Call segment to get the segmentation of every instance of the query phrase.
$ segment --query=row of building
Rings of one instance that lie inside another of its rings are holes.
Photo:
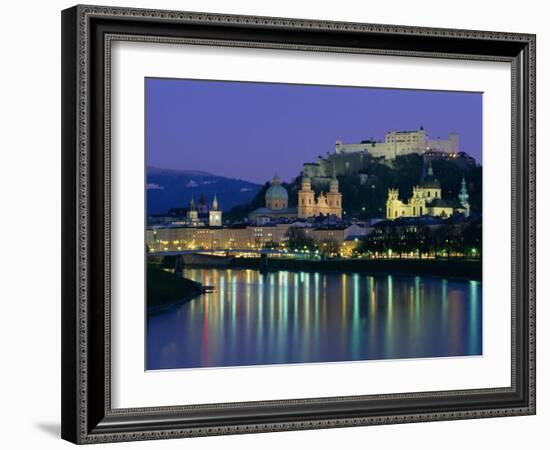
[[[304,238],[310,238],[316,247],[322,251],[326,244],[335,253],[350,257],[364,238],[373,240],[384,239],[388,234],[388,229],[392,229],[397,237],[412,233],[424,237],[427,232],[433,234],[442,229],[463,229],[473,224],[482,224],[479,216],[456,216],[449,218],[425,216],[422,217],[403,217],[393,220],[375,220],[368,222],[331,225],[317,225],[310,222],[298,220],[290,222],[283,222],[260,226],[256,225],[214,228],[210,227],[196,227],[168,226],[148,228],[146,236],[147,251],[152,253],[168,251],[191,250],[231,251],[242,254],[251,253],[266,248],[276,248],[281,251],[295,252],[303,249],[291,247],[291,229],[299,229]]]
[[[239,250],[245,252],[275,246],[289,249],[289,238],[291,228],[297,228],[301,230],[304,238],[311,238],[316,245],[326,242],[334,242],[341,246],[346,240],[357,240],[367,234],[371,229],[363,224],[341,224],[329,226],[313,224],[307,221],[295,220],[296,221],[280,222],[262,225],[246,225],[231,227],[194,227],[174,225],[148,228],[146,232],[146,243],[149,252],[203,249],[222,250]]]

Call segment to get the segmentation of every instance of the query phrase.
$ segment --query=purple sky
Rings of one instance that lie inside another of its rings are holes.
[[[482,122],[482,94],[478,93],[322,86],[165,79],[146,78],[146,140],[148,165],[163,168],[206,171],[213,174],[261,183],[271,179],[276,171],[285,182],[298,175],[303,162],[312,162],[319,156],[334,151],[335,140],[352,143],[371,138],[382,141],[387,130],[414,130],[423,125],[430,138],[446,138],[449,132],[459,132],[460,150],[467,152],[481,162]]]

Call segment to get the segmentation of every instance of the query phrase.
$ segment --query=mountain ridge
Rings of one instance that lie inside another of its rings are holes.
[[[262,186],[258,184],[244,180],[216,175],[208,172],[197,170],[167,169],[151,166],[147,170],[147,215],[166,213],[170,208],[186,208],[193,196],[196,203],[200,196],[204,195],[208,203],[212,202],[213,196],[216,195],[223,211],[227,211],[239,204],[245,204],[251,201]]]

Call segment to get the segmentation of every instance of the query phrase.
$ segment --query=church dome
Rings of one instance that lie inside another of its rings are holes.
[[[267,190],[265,195],[266,201],[279,200],[288,201],[288,195],[287,191],[280,183],[280,179],[276,176],[272,179],[271,186]]]
[[[442,187],[441,186],[439,180],[434,177],[433,169],[430,163],[427,173],[427,175],[424,179],[420,186],[424,188],[434,188],[438,189]]]

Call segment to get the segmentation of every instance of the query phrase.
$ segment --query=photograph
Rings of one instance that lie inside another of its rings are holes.
[[[545,417],[537,413],[537,332],[537,285],[536,192],[537,98],[537,34],[548,34],[544,18],[529,5],[503,16],[484,4],[444,11],[435,0],[423,6],[400,0],[400,8],[374,3],[367,8],[324,5],[273,4],[273,9],[250,1],[250,9],[211,0],[207,5],[114,5],[62,5],[60,34],[52,21],[40,21],[41,38],[22,52],[51,60],[47,48],[60,50],[61,84],[52,70],[46,93],[52,98],[37,107],[59,105],[61,114],[39,114],[37,135],[60,136],[61,168],[49,169],[44,160],[30,179],[28,150],[6,152],[25,156],[21,164],[7,164],[11,193],[23,186],[31,195],[20,211],[7,207],[8,217],[24,217],[29,208],[53,209],[39,184],[20,181],[61,174],[58,220],[22,220],[26,237],[60,222],[59,250],[44,253],[61,257],[60,276],[46,275],[61,291],[60,309],[42,302],[43,282],[30,283],[28,258],[37,253],[22,251],[20,239],[8,239],[9,256],[22,254],[17,292],[34,285],[38,302],[11,301],[14,307],[37,306],[30,328],[11,320],[29,339],[10,344],[30,375],[50,361],[56,367],[43,372],[55,382],[62,401],[50,413],[63,440],[77,444],[133,442],[146,448],[158,440],[205,437],[226,447],[272,448],[314,446],[328,449],[347,441],[438,448],[443,442],[460,449],[488,444],[514,449],[539,441]],[[39,351],[44,360],[29,359],[22,348],[33,348],[37,320],[49,330],[60,357]],[[21,91],[31,85],[18,69],[20,83],[6,83],[18,106],[28,100]],[[33,408],[39,428],[51,428],[42,409]],[[25,119],[13,148],[33,129]],[[12,117],[28,117],[14,105]],[[189,439],[189,445],[205,446],[202,439]],[[29,75],[37,71],[20,58]],[[21,427],[15,437],[30,434]]]
[[[146,335],[144,358],[146,371],[425,358],[476,357],[483,356],[482,196],[483,148],[483,92],[473,92],[219,80],[145,77],[145,195],[144,240]]]

